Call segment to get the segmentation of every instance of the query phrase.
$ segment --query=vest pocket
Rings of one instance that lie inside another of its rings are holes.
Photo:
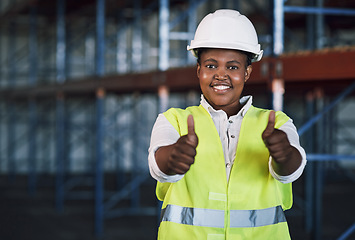
[[[226,203],[227,199],[227,195],[225,194],[210,192],[209,193],[209,200],[225,201]]]
[[[223,234],[208,234],[207,236],[207,240],[225,240],[225,235]]]

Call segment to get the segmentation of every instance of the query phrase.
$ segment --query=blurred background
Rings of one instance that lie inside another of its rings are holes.
[[[0,0],[0,239],[32,240],[155,239],[159,220],[159,209],[155,194],[155,182],[149,175],[147,160],[151,129],[158,114],[170,107],[183,107],[199,104],[200,93],[196,72],[196,61],[186,49],[200,20],[207,14],[221,8],[237,9],[254,23],[264,54],[263,60],[253,64],[252,78],[246,84],[244,94],[253,94],[256,107],[281,109],[291,117],[297,127],[309,161],[302,177],[294,183],[294,207],[286,212],[292,239],[355,239],[355,14],[355,0],[220,0],[130,0]]]

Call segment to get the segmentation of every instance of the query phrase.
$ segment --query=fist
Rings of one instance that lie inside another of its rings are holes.
[[[292,152],[292,147],[290,144],[286,134],[282,131],[277,129],[275,129],[275,112],[271,111],[269,115],[269,118],[268,123],[265,129],[262,134],[262,138],[265,144],[268,149],[270,154],[274,160],[278,163],[283,163],[289,160]]]
[[[196,148],[198,144],[198,138],[195,132],[194,125],[194,120],[192,115],[189,115],[187,120],[188,130],[187,135],[181,136],[175,144],[173,144],[171,153],[168,159],[168,166],[171,171],[176,174],[185,174],[189,170],[191,165],[194,163],[196,152]]]

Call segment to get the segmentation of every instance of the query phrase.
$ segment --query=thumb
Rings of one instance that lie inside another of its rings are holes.
[[[189,115],[187,119],[188,130],[188,134],[187,134],[189,142],[194,143],[192,144],[197,146],[197,141],[198,141],[196,133],[195,134],[194,120],[192,115]]]
[[[271,136],[274,131],[275,123],[275,112],[273,111],[271,111],[269,115],[268,123],[263,133],[262,132],[262,136],[263,140],[264,140],[270,136]]]

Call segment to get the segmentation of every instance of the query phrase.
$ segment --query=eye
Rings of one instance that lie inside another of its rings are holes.
[[[218,66],[211,64],[206,65],[207,68],[212,69],[218,68],[216,67]]]
[[[230,67],[226,67],[230,70],[236,70],[240,68],[237,66],[228,66]]]

